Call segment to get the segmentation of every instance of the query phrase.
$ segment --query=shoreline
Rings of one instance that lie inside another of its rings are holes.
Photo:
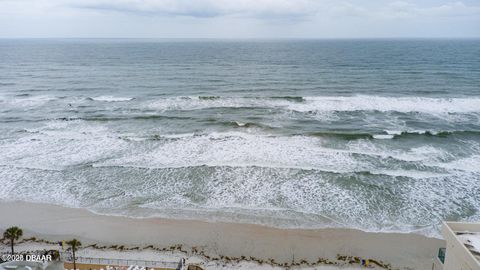
[[[20,202],[0,202],[0,230],[13,226],[18,226],[24,229],[24,239],[34,237],[52,241],[66,240],[76,237],[86,246],[90,245],[101,246],[150,247],[166,250],[174,246],[186,254],[200,256],[211,260],[224,258],[265,262],[280,266],[302,261],[306,264],[327,264],[341,261],[342,256],[374,260],[388,269],[430,269],[432,260],[436,255],[438,248],[444,245],[443,240],[412,233],[384,233],[366,232],[355,229],[338,228],[324,229],[290,229],[274,228],[261,225],[198,221],[194,220],[174,220],[162,218],[131,218],[119,216],[107,216],[95,214],[85,209],[71,208],[47,204]]]

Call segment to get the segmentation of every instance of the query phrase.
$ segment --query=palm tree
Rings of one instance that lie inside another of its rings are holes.
[[[82,245],[81,242],[76,239],[73,239],[67,242],[67,243],[70,247],[71,245],[73,256],[73,260],[74,270],[76,270],[76,261],[75,252],[79,246],[80,247]]]
[[[21,228],[15,226],[7,229],[5,231],[3,235],[4,238],[10,240],[11,248],[11,252],[13,256],[14,253],[14,244],[15,240],[18,240],[21,236],[22,238],[23,232]]]

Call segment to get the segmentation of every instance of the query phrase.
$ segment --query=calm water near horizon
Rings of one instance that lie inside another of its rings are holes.
[[[480,40],[265,40],[261,41],[171,40],[78,40],[0,40],[0,200],[20,200],[86,208],[99,213],[140,217],[153,216],[254,223],[283,227],[351,227],[374,231],[415,231],[435,235],[441,220],[480,221]]]

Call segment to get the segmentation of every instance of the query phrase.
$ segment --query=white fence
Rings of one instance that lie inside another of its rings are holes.
[[[182,259],[176,262],[155,261],[126,259],[112,259],[96,258],[76,256],[76,263],[91,264],[109,265],[124,266],[131,266],[133,265],[141,267],[156,268],[183,269]],[[71,253],[63,253],[63,259],[68,262],[73,262],[73,259]]]
[[[128,267],[131,266],[135,266],[153,268],[181,269],[185,268],[181,259],[177,262],[154,261],[142,260],[109,259],[99,258],[84,257],[80,256],[76,256],[76,262],[86,264],[95,264],[111,266],[113,265],[118,266],[124,266]],[[72,252],[59,252],[60,258],[66,262],[73,262]],[[42,255],[50,252],[43,250],[44,251],[20,252],[15,254],[32,255]],[[0,255],[9,255],[9,252],[0,252]]]

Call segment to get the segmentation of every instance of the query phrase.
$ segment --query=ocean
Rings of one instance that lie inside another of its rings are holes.
[[[323,40],[172,40],[88,39],[2,39],[0,43],[0,199],[50,203],[88,209],[97,213],[138,217],[159,217],[262,224],[278,227],[299,228],[347,227],[371,231],[417,232],[435,236],[442,220],[480,221],[480,40],[421,39]]]

